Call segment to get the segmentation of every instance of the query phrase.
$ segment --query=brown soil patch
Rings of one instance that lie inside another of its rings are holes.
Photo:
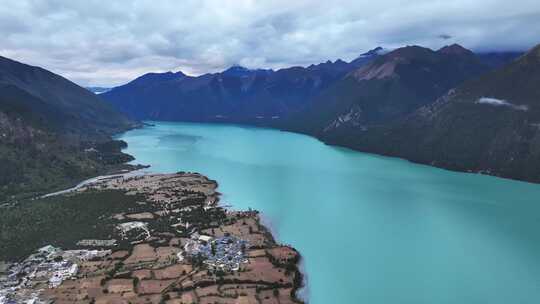
[[[109,294],[105,294],[100,296],[95,299],[95,304],[128,304],[129,302],[128,300],[124,298],[120,295]]]
[[[157,294],[163,292],[165,288],[172,284],[176,280],[142,280],[144,281],[140,281],[137,289],[140,294]]]
[[[178,298],[172,299],[166,302],[166,304],[186,304],[197,303],[197,299],[194,293],[190,291],[186,292],[183,292]]]
[[[152,262],[157,260],[157,256],[155,251],[153,247],[148,244],[139,244],[134,247],[131,256],[124,261],[125,264],[128,264],[144,262]]]
[[[129,254],[129,252],[125,250],[119,250],[121,251],[117,251],[111,254],[110,257],[113,259],[122,259],[126,258]]]
[[[258,249],[256,250],[252,250],[248,252],[247,253],[248,257],[265,257],[266,255],[266,250],[262,249]]]
[[[108,280],[106,287],[109,293],[116,293],[133,292],[133,279],[113,279],[109,281]]]
[[[152,272],[151,270],[143,269],[141,270],[139,270],[133,271],[132,276],[137,278],[140,280],[147,279],[151,279],[152,277]]]
[[[235,276],[230,275],[226,278],[240,278],[241,280],[258,281],[262,281],[272,283],[292,283],[292,276],[286,276],[283,269],[277,268],[266,258],[251,258],[246,266],[247,272],[240,272]]]
[[[291,248],[286,246],[282,246],[278,247],[275,247],[267,250],[269,254],[275,258],[276,259],[283,262],[284,261],[290,260],[296,257],[297,256],[297,252]]]
[[[248,241],[250,246],[264,246],[266,243],[266,238],[262,231],[260,231],[257,223],[255,218],[243,218],[245,219],[240,219],[235,223],[231,225],[227,225],[216,229],[207,229],[203,230],[203,234],[209,234],[215,237],[223,237],[227,233]]]
[[[160,280],[167,279],[171,279],[178,278],[182,276],[191,272],[192,270],[192,266],[190,265],[176,264],[177,265],[170,266],[163,269],[153,271],[154,273],[155,278]]]
[[[158,258],[158,262],[163,263],[167,262],[176,261],[177,259],[177,253],[180,252],[180,249],[176,247],[159,247],[157,248],[156,249],[156,254]]]

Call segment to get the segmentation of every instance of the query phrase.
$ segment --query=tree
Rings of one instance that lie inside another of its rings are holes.
[[[214,257],[216,254],[216,246],[214,242],[212,242],[211,245],[211,253]]]

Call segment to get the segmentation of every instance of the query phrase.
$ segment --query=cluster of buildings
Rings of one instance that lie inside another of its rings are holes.
[[[64,251],[59,248],[48,245],[37,250],[38,251],[19,263],[13,263],[6,267],[0,275],[0,304],[24,303],[33,304],[45,303],[39,298],[40,290],[46,288],[56,288],[65,280],[75,277],[79,269],[79,264],[83,261],[110,254],[109,250],[102,251],[96,250],[72,250]]]
[[[126,222],[118,224],[116,227],[122,239],[146,240],[151,237],[150,231],[147,223],[138,221],[131,222]]]
[[[240,269],[240,265],[248,262],[245,252],[248,245],[247,241],[231,236],[225,236],[217,238],[213,238],[209,236],[204,235],[192,234],[192,241],[187,243],[184,247],[186,253],[191,256],[202,256],[205,260],[202,262],[207,265],[209,269],[222,271],[226,272],[237,271]]]
[[[78,247],[79,246],[86,247],[113,247],[117,245],[117,241],[114,239],[107,240],[89,239],[85,239],[77,242]]]

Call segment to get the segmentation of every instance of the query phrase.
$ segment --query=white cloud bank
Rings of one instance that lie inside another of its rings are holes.
[[[83,85],[106,86],[120,84],[148,71],[181,70],[189,74],[199,74],[221,70],[233,64],[241,64],[251,68],[277,68],[294,65],[304,65],[338,59],[350,60],[362,53],[377,46],[391,48],[414,44],[437,48],[447,44],[458,43],[474,50],[525,50],[540,42],[540,9],[539,0],[448,0],[444,1],[422,0],[407,1],[399,0],[343,0],[327,1],[305,0],[108,0],[5,0],[0,4],[0,55],[41,66],[63,75]]]
[[[505,100],[487,97],[482,97],[476,102],[479,104],[486,104],[496,106],[500,106],[509,107],[515,110],[523,111],[527,111],[528,107],[525,105],[516,105]]]

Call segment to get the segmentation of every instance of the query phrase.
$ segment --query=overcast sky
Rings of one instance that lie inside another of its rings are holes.
[[[0,6],[0,55],[43,67],[60,74],[82,85],[111,86],[120,84],[149,71],[181,71],[193,75],[222,70],[231,65],[238,64],[252,68],[277,68],[294,65],[304,65],[341,58],[348,61],[377,46],[392,48],[410,44],[417,44],[433,48],[456,42],[476,51],[497,50],[525,50],[540,42],[540,0],[406,0],[343,0],[321,1],[285,0],[224,0],[162,1],[108,0],[5,0]]]

